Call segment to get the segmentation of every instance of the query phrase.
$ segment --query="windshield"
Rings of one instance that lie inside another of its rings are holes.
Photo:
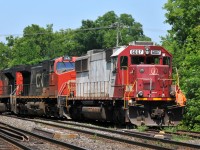
[[[131,63],[134,64],[159,64],[160,62],[159,61],[159,57],[145,57],[147,58],[140,56],[133,56],[135,57],[131,57]]]
[[[75,67],[75,66],[74,62],[58,62],[56,66],[56,69],[58,73],[61,73],[69,71],[74,69]]]

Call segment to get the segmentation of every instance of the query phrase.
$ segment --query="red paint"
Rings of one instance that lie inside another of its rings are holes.
[[[16,95],[21,95],[23,91],[23,76],[21,72],[16,72]]]
[[[71,70],[61,73],[58,72],[56,68],[57,64],[57,63],[64,62],[62,63],[69,62],[74,63],[76,59],[76,57],[72,57],[72,59],[70,60],[65,60],[63,59],[65,58],[61,57],[57,59],[56,58],[54,65],[54,72],[55,73],[51,74],[50,78],[51,78],[50,82],[51,84],[56,86],[56,95],[67,95],[69,96],[71,91],[72,92],[73,92],[75,96],[75,88],[76,90],[75,86],[76,74],[75,69]]]
[[[138,97],[138,92],[141,91],[143,92],[143,98],[162,98],[162,100],[164,100],[170,97],[170,87],[172,83],[172,80],[170,80],[172,71],[172,66],[167,65],[163,65],[164,58],[162,57],[169,57],[170,59],[170,63],[171,65],[172,55],[168,52],[162,47],[160,46],[148,46],[150,53],[157,52],[151,50],[159,50],[161,51],[161,55],[156,55],[146,54],[146,47],[144,46],[137,46],[131,45],[127,47],[118,55],[118,60],[116,78],[114,94],[115,99],[116,98],[121,98],[126,97],[124,98],[128,100],[127,96],[128,97],[134,99]],[[128,64],[125,70],[121,69],[120,66],[120,59],[123,55],[124,56],[128,58]],[[139,57],[139,56],[144,58],[144,62],[140,64],[135,64],[131,62],[131,58],[134,57]],[[158,64],[152,64],[149,62],[151,62],[153,58],[151,57],[157,57],[156,60]],[[130,92],[125,91],[127,85],[129,85],[131,88]]]
[[[3,85],[3,81],[1,80],[0,80],[0,95],[3,95],[3,87],[4,89]]]

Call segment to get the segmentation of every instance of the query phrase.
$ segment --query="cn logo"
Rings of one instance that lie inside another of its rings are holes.
[[[36,74],[36,87],[38,88],[43,87],[43,74],[39,73],[40,74]]]
[[[158,75],[158,69],[154,67],[155,68],[151,68],[150,73],[150,75]]]

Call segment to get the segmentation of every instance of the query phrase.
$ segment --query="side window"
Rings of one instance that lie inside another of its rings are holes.
[[[163,57],[163,65],[170,65],[168,66],[172,65],[170,63],[170,57]]]
[[[80,60],[77,60],[75,63],[75,71],[77,72],[81,72],[88,71],[88,59],[84,59]]]
[[[131,64],[144,64],[144,57],[136,56],[135,56],[131,58]]]
[[[121,56],[120,59],[120,68],[123,69],[127,69],[128,65],[128,57],[126,56]]]
[[[117,69],[117,57],[113,57],[112,56],[111,61],[113,65],[113,73],[116,73]]]

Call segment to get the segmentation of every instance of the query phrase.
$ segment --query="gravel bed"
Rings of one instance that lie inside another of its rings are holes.
[[[50,126],[44,125],[45,124],[36,123],[29,121],[22,120],[20,119],[12,118],[4,116],[0,116],[0,122],[2,122],[10,125],[15,127],[30,131],[34,128],[40,128],[53,130],[55,132],[63,132],[69,134],[77,134],[79,135],[74,138],[70,138],[60,139],[60,140],[65,142],[72,143],[72,144],[87,148],[88,149],[94,150],[98,149],[109,150],[125,150],[123,149],[130,150],[136,149],[139,150],[148,150],[148,148],[141,147],[133,145],[125,144],[127,143],[122,143],[115,141],[109,140],[102,138],[99,137],[95,135],[89,135],[76,132],[58,128]],[[103,134],[100,130],[101,134]],[[48,149],[47,147],[44,148]],[[104,134],[106,134],[105,132]]]
[[[0,121],[10,125],[12,125],[18,128],[24,129],[30,131],[34,128],[40,128],[45,130],[49,130],[52,132],[60,132],[68,134],[76,135],[75,137],[61,138],[57,140],[59,140],[76,145],[87,148],[88,149],[94,150],[98,149],[113,150],[121,150],[128,149],[126,150],[139,149],[137,150],[149,149],[147,148],[141,147],[124,143],[122,143],[115,141],[110,140],[99,137],[96,135],[91,135],[85,134],[70,130],[64,129],[59,128],[46,125],[38,123],[35,123],[31,121],[27,121],[19,119],[12,118],[4,116],[0,116]],[[135,138],[133,137],[128,137],[117,134],[112,134],[107,132],[90,129],[81,127],[74,126],[72,127],[78,128],[79,128],[90,131],[96,132],[100,134],[108,134],[111,136],[113,136],[121,138],[125,138],[130,140],[134,140],[147,143],[150,141]],[[195,144],[200,144],[200,140],[190,140],[186,141],[182,141],[185,142]],[[71,127],[73,126],[71,125],[65,125]],[[151,144],[153,144],[152,142],[151,140]],[[79,124],[81,123],[76,123]],[[95,125],[90,125],[93,126]]]

